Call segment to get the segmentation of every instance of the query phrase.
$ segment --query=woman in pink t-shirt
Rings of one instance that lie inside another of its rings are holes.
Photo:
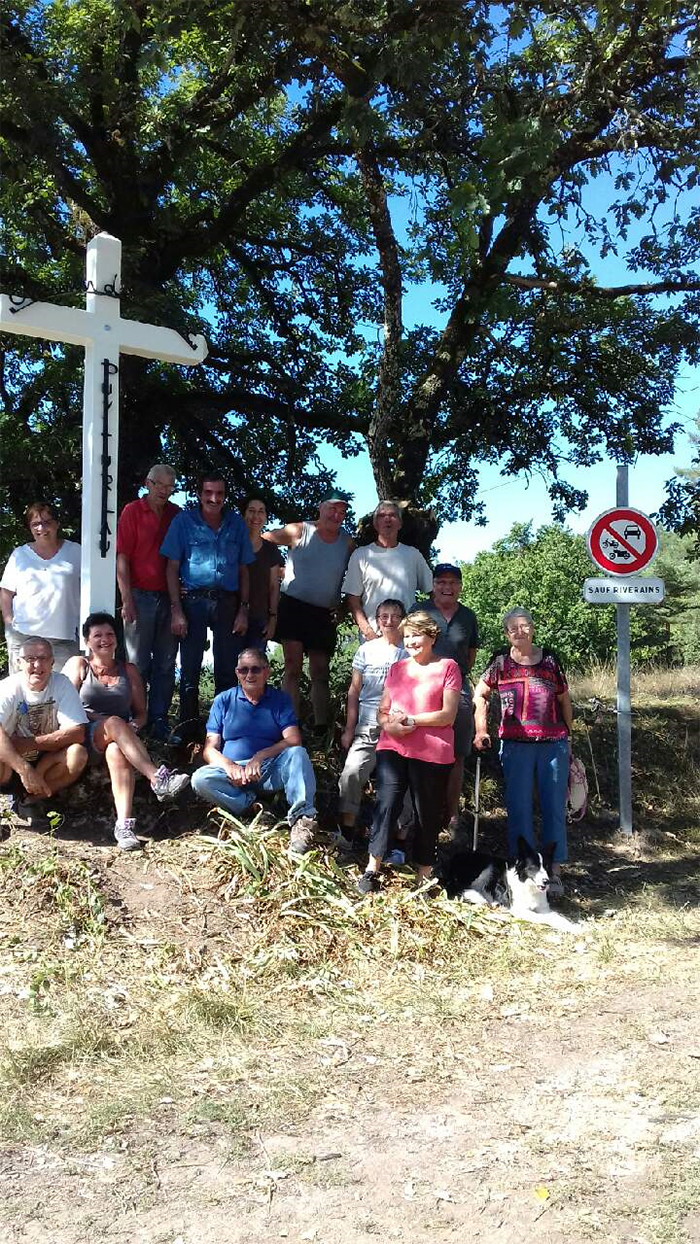
[[[457,711],[462,684],[461,673],[455,660],[435,657],[432,647],[441,631],[433,618],[423,611],[416,611],[404,619],[401,625],[404,646],[410,659],[394,664],[388,673],[377,716],[382,731],[377,747],[377,801],[370,838],[368,868],[358,882],[359,893],[367,894],[379,889],[379,875],[389,836],[398,819],[407,790],[411,791],[417,817],[414,850],[419,882],[431,876],[434,864],[446,786],[454,755],[453,724]]]

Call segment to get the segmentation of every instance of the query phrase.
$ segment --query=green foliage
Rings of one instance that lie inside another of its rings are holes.
[[[700,416],[695,419],[696,431],[688,438],[697,447],[690,467],[677,470],[675,476],[666,484],[667,498],[660,511],[660,516],[665,525],[682,535],[694,534],[696,556],[700,548]]]
[[[123,359],[119,504],[128,499],[150,462],[166,455],[189,486],[203,461],[216,461],[237,499],[255,487],[281,519],[309,511],[329,479],[321,448],[328,442],[350,457],[367,442],[380,492],[436,507],[440,516],[477,513],[477,463],[498,460],[506,474],[539,468],[550,478],[555,514],[583,501],[582,492],[559,475],[564,458],[575,465],[669,449],[672,433],[665,425],[679,363],[700,357],[698,281],[694,274],[700,219],[691,197],[697,184],[700,119],[694,5],[668,0],[651,5],[483,6],[463,0],[369,0],[341,6],[326,0],[232,0],[210,7],[178,0],[123,3],[11,0],[2,19],[5,118],[1,132],[2,286],[32,297],[81,303],[84,241],[104,229],[123,239],[125,314],[206,334],[212,347],[204,368],[188,370]],[[42,494],[61,505],[66,527],[76,527],[79,508],[80,351],[8,339],[0,353],[3,547],[16,542],[18,517],[29,499]],[[403,294],[426,281],[439,283],[438,316],[404,327]],[[623,290],[600,283],[610,255],[631,277]],[[655,291],[677,295],[669,308],[651,297]]]
[[[615,606],[589,605],[582,600],[583,581],[597,573],[588,556],[585,538],[557,525],[545,526],[534,532],[531,523],[516,523],[505,538],[496,542],[491,550],[478,554],[472,564],[463,566],[462,600],[476,612],[482,640],[476,670],[482,669],[493,651],[506,646],[501,623],[504,614],[516,606],[526,607],[534,617],[537,642],[556,651],[567,670],[585,670],[593,661],[604,661],[613,656],[616,648]],[[637,663],[668,657],[668,617],[656,606],[634,608],[631,612],[631,640],[633,660]],[[677,577],[674,592],[682,588]]]
[[[669,634],[669,657],[675,663],[690,665],[700,664],[700,562],[695,541],[689,536],[683,537],[673,532],[660,531],[660,550],[651,570],[665,582],[665,599],[662,605],[656,607],[657,613],[667,623]]]

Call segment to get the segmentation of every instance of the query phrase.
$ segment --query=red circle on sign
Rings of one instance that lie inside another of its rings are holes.
[[[607,573],[620,577],[636,574],[648,566],[658,551],[658,539],[655,527],[647,516],[638,510],[627,507],[615,507],[598,516],[589,530],[587,539],[589,555],[595,564]]]

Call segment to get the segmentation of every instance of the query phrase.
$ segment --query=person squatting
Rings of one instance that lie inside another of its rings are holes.
[[[78,623],[80,546],[60,537],[59,517],[51,505],[37,500],[25,512],[32,541],[13,550],[0,581],[0,594],[11,672],[0,683],[0,790],[4,811],[34,828],[49,828],[50,800],[80,779],[87,766],[105,765],[115,807],[114,840],[121,851],[141,848],[133,806],[137,774],[146,777],[156,801],[175,801],[190,785],[198,798],[237,817],[259,809],[261,795],[284,792],[291,858],[301,858],[318,843],[315,773],[304,738],[317,747],[334,742],[328,672],[337,643],[342,601],[358,630],[345,638],[356,645],[340,744],[343,757],[335,838],[341,851],[368,858],[356,886],[362,896],[381,890],[383,868],[403,864],[410,853],[421,886],[433,879],[440,830],[457,831],[465,755],[490,745],[486,713],[493,690],[501,707],[500,751],[505,781],[510,846],[519,833],[535,846],[532,804],[536,785],[543,816],[542,840],[556,842],[553,895],[562,895],[561,865],[566,859],[565,800],[572,713],[566,678],[554,654],[535,645],[533,620],[525,609],[512,609],[503,620],[508,648],[494,655],[477,684],[475,725],[470,675],[479,645],[477,618],[460,600],[462,571],[450,562],[431,568],[416,548],[400,541],[404,510],[391,499],[379,500],[372,518],[374,540],[359,547],[345,524],[350,498],[334,488],[322,498],[316,516],[267,531],[267,502],[252,494],[238,511],[228,506],[225,480],[214,470],[200,476],[194,503],[182,510],[170,501],[177,480],[172,466],[157,462],[144,477],[145,494],[124,506],[117,525],[117,579],[121,600],[120,621],[101,611]],[[200,679],[209,630],[212,638],[215,695],[207,717],[205,738],[192,777],[153,760],[146,745],[201,743]],[[299,719],[301,679],[305,657],[309,665],[312,722],[303,735]],[[267,648],[273,639],[283,647],[282,686],[274,687]],[[179,652],[178,724],[170,722]],[[371,813],[361,816],[370,779],[375,797]]]

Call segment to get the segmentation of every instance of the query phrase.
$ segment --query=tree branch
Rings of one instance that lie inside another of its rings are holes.
[[[700,291],[700,278],[692,277],[648,283],[629,284],[610,287],[600,286],[594,283],[578,283],[561,279],[549,280],[506,273],[501,277],[504,282],[518,288],[529,290],[540,290],[551,293],[570,293],[603,298],[613,298],[635,295],[650,295],[668,293]]]
[[[237,410],[256,416],[272,416],[305,429],[335,431],[366,435],[368,428],[368,420],[360,415],[353,417],[342,411],[338,412],[330,402],[326,409],[316,413],[263,394],[253,393],[243,386],[230,385],[224,390],[189,390],[177,395],[177,408],[190,411],[196,408],[208,408],[224,414]]]
[[[402,312],[402,276],[399,249],[393,228],[384,180],[376,156],[368,144],[355,153],[366,198],[368,212],[381,267],[384,311],[384,341],[378,372],[375,403],[368,433],[371,460],[379,493],[386,496],[390,495],[392,476],[389,445],[392,428],[396,421],[400,403],[401,387],[400,349],[403,331]]]

